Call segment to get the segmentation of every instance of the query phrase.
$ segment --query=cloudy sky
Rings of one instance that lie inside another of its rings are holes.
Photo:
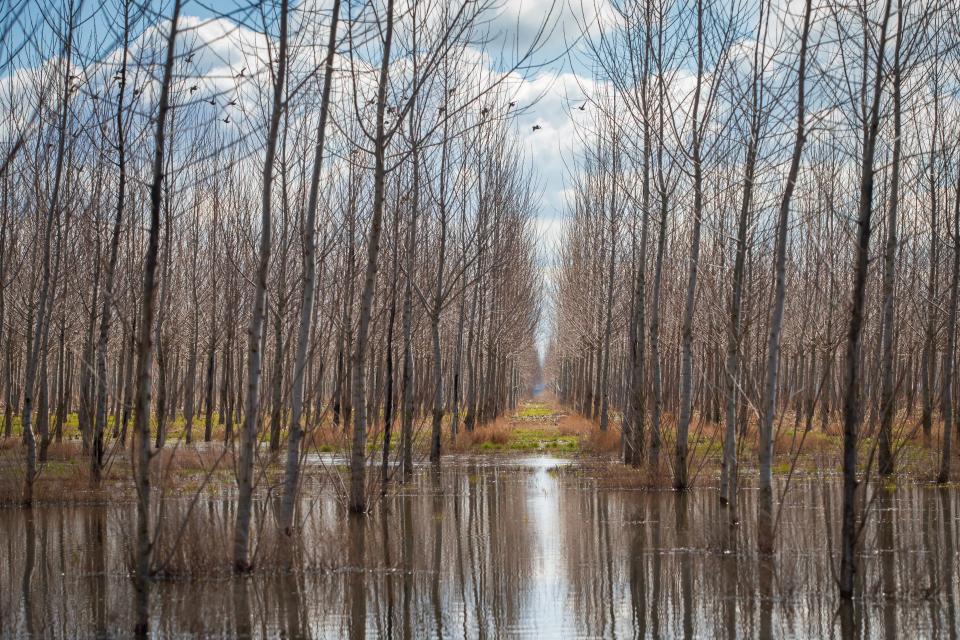
[[[535,104],[518,118],[516,125],[542,189],[538,225],[541,231],[546,260],[550,258],[561,231],[567,196],[567,177],[580,145],[576,122],[589,118],[589,113],[579,109],[588,99],[594,84],[588,69],[582,68],[577,50],[584,31],[594,33],[603,17],[602,1],[584,0],[506,0],[496,23],[508,39],[519,33],[521,46],[533,38],[548,14],[551,27],[537,57],[544,62],[526,81],[518,97],[521,102],[537,100]],[[533,133],[532,125],[539,125],[541,129]]]
[[[604,14],[604,0],[501,0],[496,14],[490,16],[487,54],[483,58],[494,64],[499,52],[494,50],[499,42],[503,49],[523,51],[529,48],[546,23],[547,28],[515,97],[521,108],[514,124],[518,137],[522,141],[542,192],[538,222],[543,238],[545,260],[549,259],[561,228],[566,199],[565,182],[578,147],[578,137],[575,132],[577,121],[589,118],[589,112],[576,108],[585,102],[594,84],[588,69],[577,68],[579,57],[575,52],[584,30],[594,34]],[[230,14],[237,5],[235,0],[215,0],[210,4],[189,3],[186,16],[211,17],[211,10],[221,14]],[[219,50],[217,58],[235,62],[243,55]],[[326,5],[330,0],[307,0]],[[203,39],[216,39],[216,34],[210,34]],[[540,129],[534,133],[533,125],[539,125]],[[502,57],[510,59],[508,50]]]
[[[578,108],[588,102],[594,83],[576,48],[585,31],[594,35],[607,12],[605,0],[501,0],[498,11],[487,21],[486,50],[480,58],[495,66],[499,58],[510,60],[512,51],[526,51],[546,24],[546,31],[513,97],[519,103],[514,125],[540,191],[537,225],[540,233],[545,275],[549,275],[562,229],[566,205],[568,175],[578,154],[577,122],[585,124],[592,111]],[[238,68],[262,66],[248,52],[265,50],[264,36],[237,24],[263,24],[255,4],[236,0],[186,0],[181,17],[182,36],[177,47],[198,52],[192,63],[199,90],[194,96],[217,96],[218,120],[230,115],[235,122],[244,116],[238,111],[248,97],[256,101],[255,78],[243,92],[233,79]],[[119,59],[121,17],[117,9],[103,10],[91,0],[84,0],[80,6],[83,26],[78,35],[75,56],[80,63],[78,73],[83,77],[88,69],[99,69],[100,79],[83,78],[85,92],[104,92],[111,83],[109,65],[96,64],[111,58]],[[57,54],[56,41],[40,35],[44,25],[59,22],[41,13],[58,11],[57,6],[29,3],[12,30],[3,29],[10,38],[26,44],[16,62],[0,73],[0,85],[11,83],[18,74],[29,73]],[[169,14],[170,2],[148,4],[147,23]],[[150,28],[140,40],[162,42],[162,32]],[[149,77],[132,79],[133,85],[145,88],[144,99],[151,91]],[[297,5],[307,2],[321,7],[331,0],[297,0]],[[228,96],[240,98],[240,106],[227,106]],[[0,18],[0,29],[10,25],[9,18]],[[322,50],[322,37],[318,36],[318,51]]]

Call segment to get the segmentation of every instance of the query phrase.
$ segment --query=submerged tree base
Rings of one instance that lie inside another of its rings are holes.
[[[159,569],[152,587],[150,629],[164,636],[271,637],[359,637],[407,627],[412,636],[469,637],[515,635],[540,637],[674,635],[682,629],[696,636],[774,637],[787,627],[800,638],[841,631],[849,623],[859,637],[882,637],[894,630],[924,636],[947,626],[960,602],[952,585],[959,567],[954,549],[960,491],[909,483],[874,495],[877,516],[868,522],[865,534],[879,552],[858,557],[865,589],[846,622],[837,617],[838,595],[829,585],[831,544],[838,537],[839,478],[812,474],[796,480],[787,496],[777,553],[767,560],[757,556],[753,518],[730,530],[720,513],[714,488],[704,481],[681,493],[629,482],[643,475],[620,465],[541,453],[536,455],[449,455],[438,473],[423,464],[403,491],[388,496],[361,521],[346,517],[344,502],[328,482],[307,479],[298,512],[299,535],[287,540],[274,526],[273,497],[260,493],[253,506],[252,574],[236,578],[230,571],[229,545],[235,500],[231,492],[211,492],[196,503],[171,495],[162,501],[155,558]],[[5,633],[15,638],[41,628],[48,637],[125,636],[133,629],[133,587],[127,562],[135,506],[123,502],[102,505],[62,504],[0,510],[0,521],[11,545],[0,598]],[[32,517],[38,543],[33,551],[23,546],[27,517]],[[744,512],[754,512],[756,491],[745,490],[740,497]],[[74,586],[71,598],[59,598],[61,580]],[[356,546],[359,526],[365,543]],[[914,562],[917,553],[930,561]]]

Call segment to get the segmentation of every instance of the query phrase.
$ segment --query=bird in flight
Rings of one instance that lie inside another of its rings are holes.
[[[247,69],[247,67],[245,67],[241,69],[241,70],[237,75],[236,77],[241,78],[245,77],[245,73]]]
[[[586,103],[585,103],[581,105],[577,108],[581,111],[585,111],[586,105]]]
[[[225,123],[229,124],[230,122],[230,117],[228,116],[221,120]]]
[[[532,127],[532,131],[536,132],[537,131],[542,129],[541,125],[537,124]]]
[[[198,90],[198,85],[191,85],[189,89],[189,93],[192,94],[196,91]]]
[[[193,59],[195,54],[194,53],[190,53],[186,58],[186,63],[188,63],[192,62]]]
[[[509,102],[508,108],[512,108],[516,106],[516,101],[513,101]]]
[[[229,106],[235,106],[239,103],[238,102],[236,98],[233,99],[226,104]]]

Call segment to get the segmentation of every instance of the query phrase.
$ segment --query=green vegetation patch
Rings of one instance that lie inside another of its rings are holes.
[[[549,451],[553,453],[564,453],[573,454],[578,453],[581,449],[579,437],[575,435],[563,435],[556,432],[540,429],[517,428],[511,431],[505,442],[499,442],[493,439],[480,442],[477,448],[482,451],[497,451],[528,452]]]
[[[555,415],[555,410],[543,403],[527,403],[520,408],[516,414],[516,417],[523,418],[540,418],[549,417]]]

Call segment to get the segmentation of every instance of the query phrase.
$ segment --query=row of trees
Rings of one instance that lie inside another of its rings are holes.
[[[444,438],[486,423],[513,406],[538,373],[535,345],[541,278],[533,218],[536,201],[511,120],[526,107],[516,96],[542,33],[527,50],[495,58],[486,24],[498,9],[494,3],[334,2],[327,8],[262,1],[231,17],[189,18],[181,0],[159,8],[126,1],[100,8],[69,0],[61,5],[28,7],[4,43],[2,170],[0,174],[0,309],[4,438],[22,433],[25,465],[23,501],[28,507],[50,443],[64,439],[75,413],[94,488],[101,484],[105,466],[130,443],[138,491],[137,557],[138,617],[145,632],[151,562],[151,470],[156,452],[172,439],[184,444],[221,438],[234,449],[239,496],[233,554],[236,570],[250,569],[251,502],[264,466],[286,445],[280,529],[293,532],[301,469],[312,429],[329,424],[351,442],[349,508],[360,514],[387,482],[412,476],[414,439],[428,421],[431,460],[438,463]]]
[[[894,473],[899,442],[915,434],[940,441],[940,482],[950,480],[951,433],[956,426],[956,338],[960,208],[957,24],[949,3],[914,4],[892,0],[850,4],[829,2],[792,5],[649,0],[617,3],[611,19],[616,24],[587,43],[600,82],[591,125],[581,129],[587,155],[572,174],[574,195],[555,284],[555,317],[548,364],[562,398],[607,428],[614,408],[622,415],[623,458],[630,465],[658,465],[669,440],[674,488],[685,489],[691,484],[689,439],[711,422],[723,427],[723,461],[720,496],[736,523],[738,440],[756,437],[759,464],[758,539],[761,551],[772,551],[775,531],[772,464],[774,436],[785,426],[801,434],[842,424],[844,487],[841,595],[852,595],[855,541],[859,534],[858,443],[863,431],[870,439],[867,472]]]

